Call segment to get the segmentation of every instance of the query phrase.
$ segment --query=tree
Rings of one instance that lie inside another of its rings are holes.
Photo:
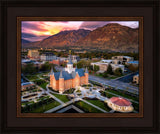
[[[108,77],[108,74],[106,70],[103,74],[103,77],[106,78]]]
[[[22,67],[22,73],[27,74],[33,74],[37,72],[37,70],[33,63],[29,63],[24,67]]]
[[[130,64],[128,67],[129,70],[133,72],[139,71],[138,70],[138,66],[133,66],[135,65]]]
[[[91,64],[89,67],[90,68],[88,69],[93,71],[93,66]]]
[[[51,67],[51,66],[52,65],[47,62],[40,67],[40,71],[49,71]]]
[[[99,71],[99,66],[95,65],[94,66],[94,70],[95,72]]]
[[[112,68],[110,64],[109,65],[107,69],[107,73],[111,75],[113,74]]]
[[[122,74],[122,69],[121,68],[117,68],[114,72],[115,75],[117,76],[121,76]]]

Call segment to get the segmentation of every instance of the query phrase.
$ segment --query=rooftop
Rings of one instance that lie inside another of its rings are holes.
[[[109,99],[111,100],[110,101],[115,104],[119,106],[130,106],[132,103],[128,100],[124,98],[120,97],[113,97]]]
[[[60,76],[64,78],[64,80],[74,79],[76,75],[77,72],[80,77],[85,76],[84,71],[83,69],[74,69],[76,70],[71,72],[73,73],[68,73],[68,71],[55,72],[54,75],[56,80],[59,80],[60,74],[62,75]]]

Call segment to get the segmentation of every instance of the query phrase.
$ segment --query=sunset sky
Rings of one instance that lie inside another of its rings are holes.
[[[58,33],[62,31],[69,30],[76,30],[80,29],[93,30],[99,27],[101,27],[109,23],[119,23],[119,24],[133,28],[138,28],[139,26],[139,22],[137,21],[22,21],[22,29],[21,27],[22,35],[22,39],[24,39],[32,42],[37,41],[39,41],[46,38],[50,36]]]

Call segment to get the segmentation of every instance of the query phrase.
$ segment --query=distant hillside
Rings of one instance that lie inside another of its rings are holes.
[[[129,27],[114,23],[111,23],[96,29],[92,31],[82,29],[76,30],[67,31],[63,31],[55,35],[49,37],[39,42],[37,42],[25,44],[25,47],[43,47],[41,48],[49,47],[53,47],[76,46],[86,47],[86,48],[90,47],[94,48],[103,49],[114,51],[125,51],[127,52],[138,51],[138,29],[133,29]]]
[[[24,44],[22,44],[22,47],[25,48],[34,48],[35,47],[40,48],[39,43],[41,42],[39,41],[35,42],[32,42]]]
[[[55,35],[49,37],[41,41],[39,45],[42,47],[51,47],[56,46],[60,47],[63,46],[61,47],[66,46],[71,46],[75,44],[78,40],[88,35],[90,31],[89,30],[79,29],[79,30],[63,31]]]
[[[108,24],[102,27],[96,29],[91,32],[84,38],[80,40],[76,43],[76,45],[83,46],[93,47],[97,47],[101,49],[106,49],[116,51],[134,51],[138,50],[138,29],[132,29],[132,28],[120,25],[121,24],[111,23],[113,24]]]
[[[21,39],[21,43],[23,44],[30,43],[30,41],[23,39]]]

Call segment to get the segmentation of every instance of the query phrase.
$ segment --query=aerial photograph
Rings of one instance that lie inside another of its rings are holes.
[[[97,113],[139,113],[139,21],[21,21],[21,113]]]

